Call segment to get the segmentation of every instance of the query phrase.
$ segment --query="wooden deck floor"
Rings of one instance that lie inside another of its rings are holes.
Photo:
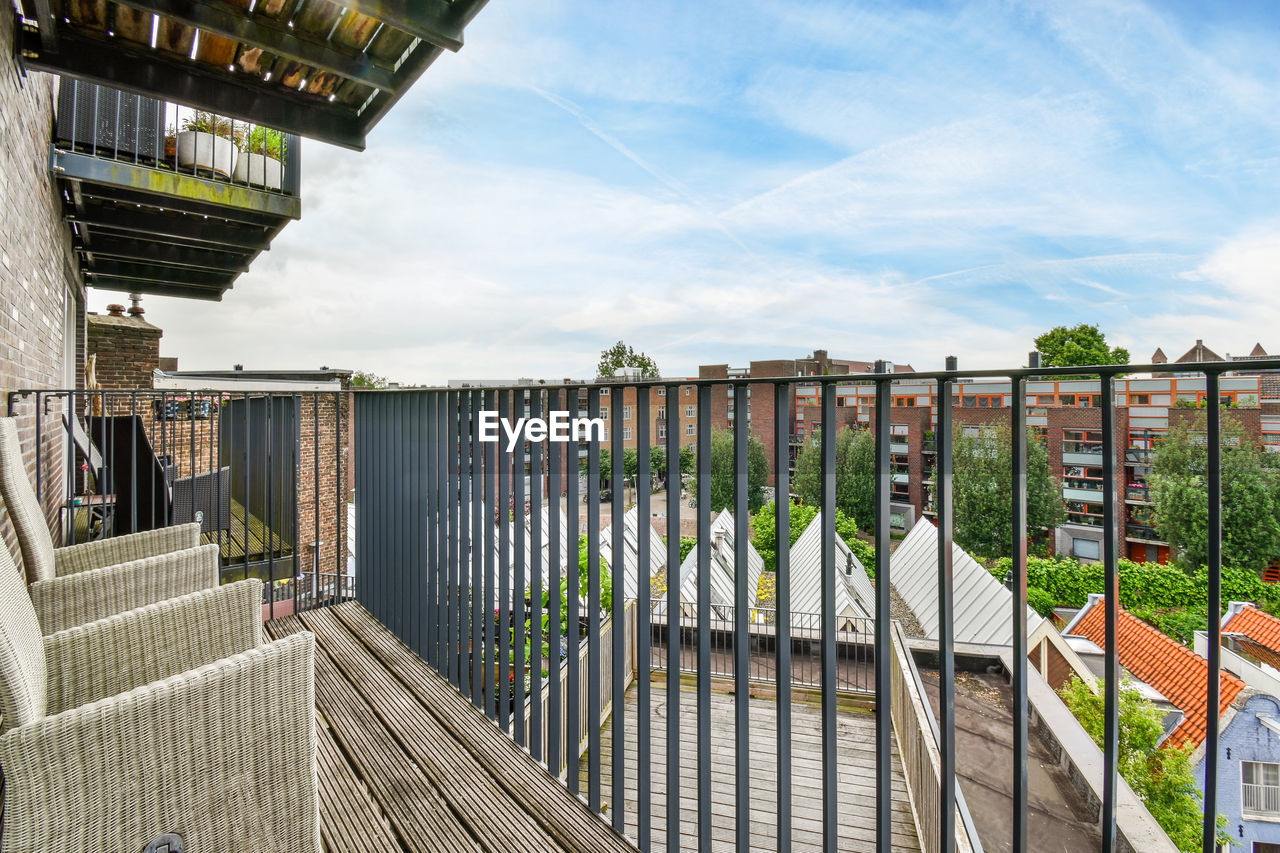
[[[367,851],[485,851],[495,853],[534,851],[586,851],[590,853],[635,853],[633,848],[501,732],[444,680],[354,601],[267,623],[267,631],[274,638],[305,629],[317,634],[316,691],[322,837],[327,850],[336,853]]]
[[[840,851],[872,850],[875,838],[875,780],[876,776],[874,716],[870,711],[841,708],[837,714],[837,746]],[[797,852],[822,850],[820,709],[817,705],[795,702],[792,707],[792,849]],[[751,850],[764,852],[777,850],[777,770],[776,701],[754,697],[750,701]],[[712,849],[734,850],[735,790],[734,696],[713,691],[711,716],[712,746]],[[696,680],[686,678],[680,689],[680,757],[681,847],[687,850],[697,849],[697,732]],[[666,851],[666,723],[668,712],[665,681],[651,683],[652,851]],[[626,834],[637,838],[637,686],[633,684],[625,696]],[[896,744],[893,750],[893,850],[916,851],[920,850]],[[603,803],[610,803],[609,770],[612,758],[611,726],[607,722],[602,735]],[[586,758],[582,762],[581,790],[587,791]]]

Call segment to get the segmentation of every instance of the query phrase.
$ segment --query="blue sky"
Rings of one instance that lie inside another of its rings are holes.
[[[162,350],[188,368],[338,366],[371,370],[409,384],[468,378],[588,376],[601,349],[620,338],[654,355],[667,375],[690,374],[701,364],[802,356],[817,346],[851,359],[887,358],[933,369],[950,353],[972,368],[1022,364],[1036,334],[1056,324],[1095,323],[1142,361],[1158,346],[1176,356],[1201,338],[1218,353],[1280,348],[1280,13],[1275,3],[1005,2],[953,3],[649,2],[493,0],[468,28],[462,52],[442,57],[375,132],[361,155],[311,143],[304,150],[304,211],[219,305],[148,297],[148,318],[166,330]]]

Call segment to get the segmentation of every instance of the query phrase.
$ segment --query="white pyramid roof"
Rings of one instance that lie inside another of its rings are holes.
[[[822,609],[822,558],[821,513],[818,513],[790,549],[790,600],[792,614],[820,614]],[[847,631],[851,626],[846,620],[872,617],[874,610],[874,589],[864,567],[842,539],[837,534],[834,538],[837,582],[835,586],[835,605],[838,629]]]
[[[636,599],[639,591],[648,596],[649,586],[640,587],[639,580],[642,574],[639,568],[639,537],[645,533],[639,529],[641,525],[637,508],[633,507],[624,515],[623,524],[622,555],[620,559],[623,569],[624,596],[628,600]],[[642,576],[651,581],[654,574],[666,566],[666,544],[651,524],[646,523],[649,550],[648,565]],[[613,524],[606,524],[601,533],[601,553],[614,573],[619,569],[612,541]]]
[[[1012,646],[1012,592],[1008,589],[961,547],[953,543],[954,639],[958,642]],[[929,638],[937,639],[939,623],[938,598],[938,530],[930,520],[920,519],[893,554],[890,561],[890,574],[893,587],[912,611]],[[1028,606],[1027,611],[1028,633],[1034,632],[1043,619]]]
[[[733,515],[726,509],[720,513],[710,526],[710,542],[706,545],[711,548],[709,559],[711,602],[714,618],[729,619],[735,600],[735,524]],[[696,614],[698,590],[698,549],[704,545],[700,542],[687,555],[680,568],[680,595],[683,612],[690,615]],[[764,569],[763,560],[753,546],[747,542],[747,566],[748,606],[754,609],[757,605],[758,585],[760,576]],[[666,601],[662,600],[655,607],[655,612],[665,612]]]

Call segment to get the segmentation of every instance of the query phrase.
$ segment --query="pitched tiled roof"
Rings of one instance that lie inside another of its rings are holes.
[[[1181,364],[1190,363],[1196,363],[1208,361],[1221,361],[1222,358],[1204,345],[1203,340],[1197,339],[1195,345],[1189,350],[1177,359],[1175,363]]]
[[[1268,355],[1263,348],[1260,342],[1257,342],[1250,354],[1251,357],[1264,357]]]
[[[1254,605],[1244,604],[1222,625],[1222,631],[1243,634],[1260,644],[1276,652],[1280,652],[1280,620],[1260,610]]]
[[[1273,400],[1280,399],[1280,375],[1270,374],[1264,374],[1261,378],[1261,395],[1264,400]]]
[[[1188,743],[1198,747],[1207,736],[1207,697],[1208,661],[1122,608],[1116,626],[1119,662],[1136,677],[1157,690],[1184,713],[1184,719],[1166,740],[1166,744],[1177,746]],[[1100,597],[1076,622],[1072,633],[1083,636],[1105,649],[1105,608]],[[1223,670],[1220,683],[1221,715],[1246,686],[1240,679]]]

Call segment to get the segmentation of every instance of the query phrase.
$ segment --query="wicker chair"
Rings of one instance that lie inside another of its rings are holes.
[[[21,451],[16,422],[12,417],[1,417],[0,422],[0,490],[20,543],[27,582],[45,581],[89,570],[135,561],[196,547],[200,544],[200,525],[186,524],[55,549],[46,520],[27,474]]]
[[[187,851],[273,851],[315,853],[320,849],[313,677],[314,637],[306,632],[263,646],[260,613],[262,582],[250,580],[198,592],[44,637],[20,575],[0,569],[0,762],[4,783],[0,852],[46,850],[136,851],[169,832],[180,837]]]

